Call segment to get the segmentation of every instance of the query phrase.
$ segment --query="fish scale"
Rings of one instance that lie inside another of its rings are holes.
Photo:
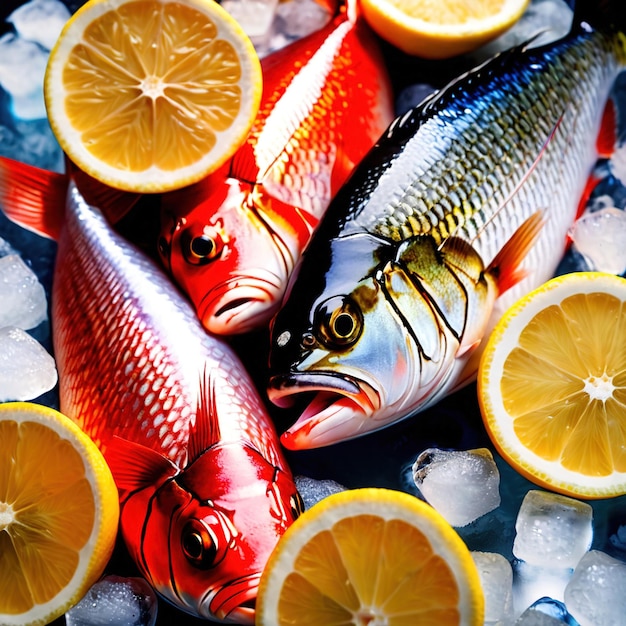
[[[67,414],[78,416],[81,425],[98,443],[105,456],[109,439],[114,433],[157,450],[179,465],[185,465],[190,425],[194,419],[200,385],[200,374],[205,367],[215,378],[219,393],[220,430],[223,440],[238,440],[243,435],[273,463],[281,465],[281,456],[268,443],[269,419],[250,381],[238,374],[244,368],[230,350],[204,332],[194,313],[155,264],[113,232],[102,216],[86,205],[76,189],[69,191],[73,211],[67,211],[66,228],[59,242],[58,263],[53,289],[53,306],[55,354],[63,375],[60,380],[61,410]],[[110,263],[102,263],[103,253]],[[110,389],[121,391],[111,395]]]
[[[511,303],[552,276],[565,250],[568,229],[574,221],[587,178],[597,157],[596,142],[609,92],[626,59],[623,36],[614,30],[599,31],[582,24],[561,40],[541,47],[521,46],[501,54],[459,78],[395,120],[336,195],[304,255],[299,274],[273,324],[268,395],[278,406],[289,405],[295,394],[310,394],[314,398],[281,439],[289,449],[315,448],[366,434],[418,413],[475,378],[481,342]]]
[[[378,182],[369,194],[359,194],[341,221],[341,236],[364,230],[397,242],[418,234],[430,233],[439,244],[452,235],[471,241],[487,266],[496,255],[501,241],[509,238],[532,211],[550,209],[550,217],[538,242],[525,261],[523,268],[542,268],[542,281],[552,274],[562,254],[567,228],[572,223],[586,176],[595,159],[594,143],[588,140],[596,131],[613,80],[622,65],[614,37],[596,32],[583,32],[574,40],[569,39],[547,52],[541,49],[524,56],[508,51],[473,74],[470,82],[457,81],[430,104],[413,110],[395,122],[379,143],[393,142],[397,151],[381,171],[368,175],[368,182],[378,175]],[[497,306],[506,307],[529,287],[522,283],[507,294]],[[404,142],[397,137],[403,132],[407,135]]]

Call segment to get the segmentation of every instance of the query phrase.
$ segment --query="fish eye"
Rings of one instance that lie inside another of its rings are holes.
[[[199,520],[194,519],[187,522],[183,528],[181,536],[181,545],[183,553],[189,562],[194,566],[200,569],[208,569],[216,565],[219,547],[217,538],[208,526]]]
[[[363,328],[363,319],[361,311],[357,304],[348,296],[335,296],[327,300],[318,306],[314,319],[314,325],[317,331],[317,337],[320,342],[330,348],[348,348],[358,340]]]
[[[189,229],[181,233],[181,248],[186,261],[195,265],[203,265],[208,263],[218,257],[221,253],[223,249],[223,241],[220,233],[214,230],[205,229],[199,235],[192,233]]]

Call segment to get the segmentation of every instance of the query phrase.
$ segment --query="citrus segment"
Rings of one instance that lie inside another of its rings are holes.
[[[553,490],[578,497],[607,497],[626,493],[626,279],[608,274],[585,271],[555,278],[523,298],[506,312],[490,336],[481,360],[478,377],[478,395],[485,425],[494,443],[505,459],[529,479]]]
[[[260,62],[251,42],[234,19],[213,0],[90,0],[70,18],[50,55],[45,80],[45,99],[51,126],[64,151],[80,168],[108,185],[133,191],[154,192],[177,188],[206,176],[229,158],[245,139],[258,111],[262,87]]]
[[[289,528],[272,553],[261,579],[257,604],[257,625],[276,626],[295,624],[306,626],[385,624],[392,626],[483,624],[484,602],[477,571],[468,549],[450,525],[429,505],[409,494],[380,488],[365,488],[341,492],[329,496],[308,510]]]
[[[109,469],[95,444],[68,418],[52,409],[32,403],[0,403],[0,590],[0,623],[4,625],[47,623],[59,616],[79,600],[102,573],[112,553],[117,532],[118,512],[118,494]]]
[[[430,59],[443,59],[468,52],[493,39],[505,32],[521,17],[529,4],[529,0],[481,0],[470,2],[463,0],[361,0],[364,16],[372,28],[383,38],[406,53]]]

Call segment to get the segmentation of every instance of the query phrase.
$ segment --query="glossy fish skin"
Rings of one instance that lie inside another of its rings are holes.
[[[501,55],[459,79],[395,121],[336,196],[304,256],[298,279],[273,324],[268,395],[278,405],[288,406],[294,394],[309,393],[315,397],[296,422],[282,437],[283,444],[290,449],[315,448],[369,433],[417,413],[475,376],[480,340],[512,301],[551,276],[564,252],[567,230],[574,220],[587,175],[595,160],[595,144],[603,108],[613,80],[625,60],[621,34],[609,35],[581,27],[559,42],[533,50],[520,48]],[[489,298],[481,298],[473,290],[454,296],[469,268],[475,268],[475,253],[481,262],[477,283],[491,282]],[[456,253],[469,244],[469,257],[444,277],[447,252]],[[531,220],[544,222],[537,243],[533,244]],[[425,268],[419,249],[430,250],[431,262]],[[506,276],[499,270],[508,255]]]
[[[163,265],[192,302],[203,325],[212,333],[229,335],[264,328],[278,308],[303,251],[335,192],[393,119],[390,84],[376,40],[362,19],[354,16],[349,5],[324,28],[262,59],[264,90],[260,110],[246,142],[225,166],[197,185],[164,197],[159,248]]]
[[[238,357],[225,343],[205,332],[194,312],[158,265],[113,231],[100,211],[88,205],[72,182],[65,202],[66,178],[0,158],[0,204],[11,219],[30,227],[28,210],[45,198],[49,211],[59,206],[63,210],[53,282],[52,309],[53,342],[58,371],[61,410],[77,422],[98,444],[110,466],[120,493],[120,531],[140,571],[163,597],[190,614],[226,623],[253,624],[255,599],[260,575],[274,545],[301,510],[301,501],[279,445],[277,435],[257,391]]]

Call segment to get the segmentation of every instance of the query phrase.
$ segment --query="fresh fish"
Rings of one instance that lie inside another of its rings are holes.
[[[204,327],[216,334],[241,333],[265,327],[281,303],[289,280],[313,231],[337,189],[394,118],[388,77],[376,40],[349,0],[333,21],[319,31],[262,59],[264,90],[260,110],[246,142],[228,163],[204,180],[190,188],[164,196],[159,250],[164,266],[192,302]]]
[[[482,339],[511,302],[551,277],[563,254],[568,230],[576,216],[579,199],[596,156],[595,145],[604,106],[613,81],[626,59],[623,34],[582,24],[561,40],[541,47],[521,46],[501,54],[456,80],[393,122],[334,199],[304,256],[297,280],[273,324],[268,395],[275,404],[286,407],[301,393],[314,397],[281,440],[290,449],[314,448],[357,437],[416,414],[475,377]]]
[[[192,309],[158,265],[116,233],[99,210],[87,204],[73,182],[65,177],[1,158],[0,163],[0,205],[13,221],[58,239],[52,297],[53,342],[60,383],[60,408],[86,431],[100,447],[111,468],[120,492],[121,511],[120,528],[129,552],[144,576],[162,596],[186,612],[225,623],[254,624],[256,593],[261,572],[274,545],[301,510],[301,501],[279,445],[278,437],[257,392],[240,361],[226,344],[205,332]]]

